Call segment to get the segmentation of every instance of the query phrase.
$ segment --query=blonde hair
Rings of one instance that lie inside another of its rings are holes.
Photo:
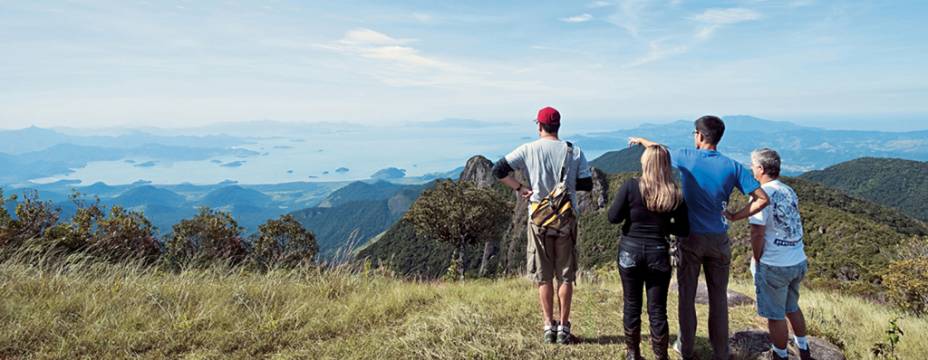
[[[641,157],[642,175],[639,183],[642,199],[646,208],[651,211],[660,213],[674,211],[684,199],[679,186],[674,180],[671,165],[670,155],[667,149],[661,146],[648,146]]]

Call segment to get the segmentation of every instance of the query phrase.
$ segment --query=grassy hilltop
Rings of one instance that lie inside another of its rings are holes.
[[[168,359],[293,359],[469,359],[616,358],[624,349],[621,326],[621,287],[614,269],[580,279],[575,304],[575,332],[582,342],[568,347],[540,344],[539,321],[535,288],[526,280],[518,278],[486,279],[451,283],[404,281],[376,271],[350,271],[346,269],[274,271],[261,274],[218,268],[171,273],[140,266],[95,264],[73,261],[66,265],[42,266],[9,261],[0,265],[0,359],[121,359],[125,358]],[[834,292],[804,290],[801,302],[808,317],[812,334],[842,345],[850,359],[867,358],[874,343],[881,341],[889,320],[902,315],[888,308]],[[903,317],[899,325],[907,332],[897,350],[901,359],[915,359],[928,352],[928,345],[921,337],[928,332],[928,319]],[[749,305],[731,310],[731,329],[764,328]],[[705,356],[709,349],[704,321],[699,327],[698,351]],[[731,288],[752,295],[751,286],[737,281]],[[671,334],[678,332],[675,311],[670,311]],[[705,319],[706,306],[699,306],[700,318]],[[676,296],[671,296],[669,307],[676,308]]]

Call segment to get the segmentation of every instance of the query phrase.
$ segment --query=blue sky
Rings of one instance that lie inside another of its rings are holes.
[[[557,106],[567,119],[627,123],[695,117],[702,114],[745,114],[833,127],[903,129],[928,127],[928,21],[928,1],[743,0],[739,1],[637,0],[578,1],[374,1],[0,1],[0,129],[28,126],[107,127],[180,127],[248,120],[315,121],[391,124],[459,117],[504,122],[531,117],[541,105]]]

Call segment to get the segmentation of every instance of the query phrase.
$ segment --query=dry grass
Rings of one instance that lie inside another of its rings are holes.
[[[469,359],[616,358],[624,349],[621,337],[621,289],[614,272],[579,285],[575,305],[575,332],[583,343],[567,347],[540,344],[540,322],[533,285],[522,279],[479,280],[456,283],[411,282],[340,268],[324,272],[317,270],[274,271],[263,275],[219,268],[172,273],[139,266],[90,264],[75,260],[68,264],[50,267],[11,262],[0,264],[0,358],[72,359],[175,358],[204,359],[251,358],[374,359]],[[842,341],[850,358],[868,358],[871,345],[881,339],[888,320],[900,314],[856,298],[806,290],[802,302],[814,333]],[[928,320],[905,317],[900,324],[907,333],[899,348],[902,358],[919,358],[928,351],[923,335],[928,333]],[[750,307],[732,309],[732,330],[763,326]],[[698,350],[705,355],[709,352],[704,322],[699,329]],[[746,284],[733,284],[733,288],[751,294],[751,287]],[[670,311],[672,334],[677,331],[675,311]],[[700,319],[705,319],[705,307],[699,307]],[[675,296],[671,296],[671,310],[676,308]]]

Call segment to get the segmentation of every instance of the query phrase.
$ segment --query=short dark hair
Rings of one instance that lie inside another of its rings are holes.
[[[560,124],[552,124],[538,123],[545,132],[550,134],[554,134],[558,133],[560,126]]]
[[[708,115],[701,117],[695,121],[696,130],[702,135],[709,144],[716,145],[721,141],[725,131],[725,123],[717,116]]]

